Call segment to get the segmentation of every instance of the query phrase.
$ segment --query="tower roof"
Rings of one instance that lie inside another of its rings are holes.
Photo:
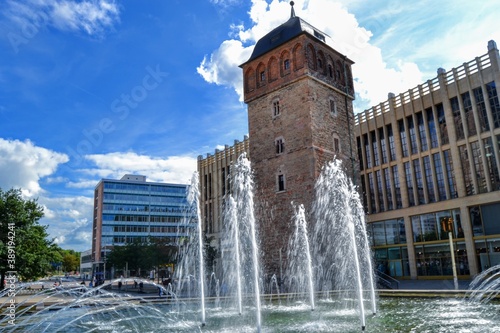
[[[250,58],[243,64],[240,67],[246,63],[253,60],[303,33],[307,33],[321,41],[326,43],[326,39],[330,37],[300,18],[294,15],[293,6],[292,9],[292,14],[290,19],[267,34],[260,39],[258,41],[255,46]]]

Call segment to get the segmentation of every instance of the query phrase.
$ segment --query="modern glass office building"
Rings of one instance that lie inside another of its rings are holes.
[[[378,269],[394,277],[429,278],[444,278],[452,276],[452,254],[455,259],[457,274],[465,279],[475,275],[489,267],[500,263],[500,104],[499,100],[500,68],[499,52],[495,42],[490,40],[487,53],[449,71],[440,68],[436,78],[398,95],[390,94],[388,100],[356,116],[357,150],[360,163],[360,181],[367,218],[367,226],[370,234]]]
[[[95,188],[94,199],[93,231],[92,248],[92,259],[94,272],[105,270],[106,255],[113,247],[136,241],[144,243],[155,238],[160,238],[168,244],[175,244],[179,237],[185,237],[188,233],[187,228],[195,228],[197,225],[185,224],[188,209],[187,196],[188,185],[147,182],[145,176],[131,175],[126,175],[119,180],[102,179]]]

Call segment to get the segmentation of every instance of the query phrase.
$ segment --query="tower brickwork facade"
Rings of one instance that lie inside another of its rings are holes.
[[[249,60],[240,66],[243,70],[245,101],[248,105],[248,114],[250,143],[249,148],[255,183],[256,219],[258,226],[265,274],[279,274],[286,264],[287,245],[293,226],[292,219],[294,211],[292,204],[303,204],[309,214],[314,198],[314,186],[323,166],[336,157],[342,159],[347,173],[354,177],[358,164],[355,152],[354,117],[352,103],[354,96],[351,67],[353,62],[327,44],[329,37],[293,14],[289,20],[269,33],[258,41]]]

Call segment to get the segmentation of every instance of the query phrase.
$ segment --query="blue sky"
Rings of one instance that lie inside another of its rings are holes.
[[[101,178],[119,179],[125,173],[145,174],[149,181],[188,183],[196,167],[197,156],[209,153],[226,144],[231,145],[248,133],[246,107],[242,100],[242,81],[240,64],[247,60],[256,41],[273,28],[286,21],[291,13],[288,1],[243,0],[147,1],[118,0],[2,0],[0,8],[0,185],[2,189],[21,188],[27,198],[37,198],[46,211],[42,223],[47,225],[51,237],[62,247],[82,251],[91,247],[93,189]],[[497,23],[500,12],[498,1],[424,1],[296,0],[295,13],[332,37],[335,48],[356,62],[353,68],[356,93],[355,108],[357,112],[386,100],[388,92],[399,93],[435,77],[438,66],[449,70],[486,53],[488,40],[500,41],[500,30]]]

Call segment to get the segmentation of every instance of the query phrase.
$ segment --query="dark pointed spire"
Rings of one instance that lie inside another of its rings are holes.
[[[290,1],[291,9],[291,18],[295,17],[295,13],[294,9],[293,5],[294,7],[294,1]]]

